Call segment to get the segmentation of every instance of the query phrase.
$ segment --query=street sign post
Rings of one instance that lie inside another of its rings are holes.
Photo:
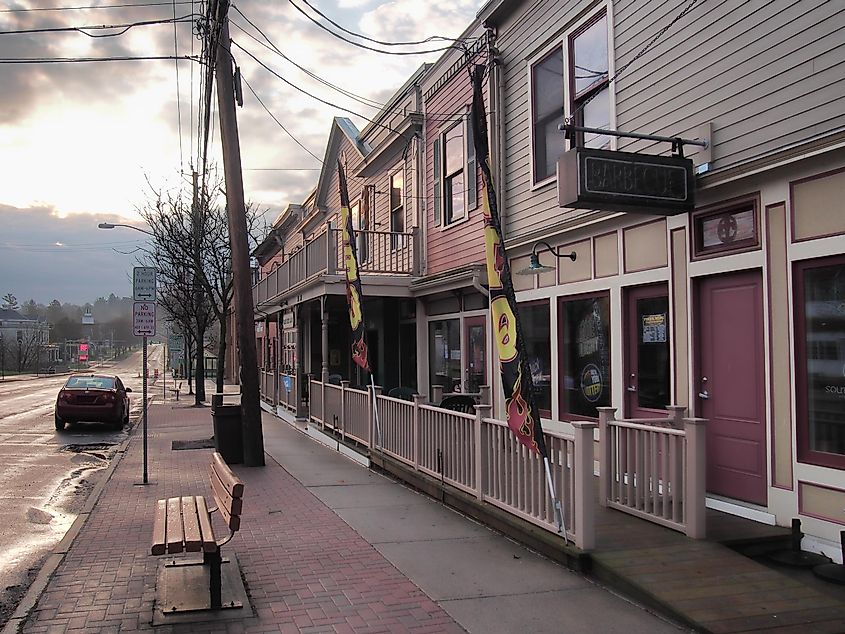
[[[148,364],[147,337],[156,335],[156,269],[152,267],[135,267],[133,271],[133,335],[142,336],[143,348],[142,393],[143,403],[143,484],[148,484],[148,444],[147,385]]]
[[[133,272],[133,301],[142,301],[155,302],[157,298],[156,295],[156,271],[155,267],[134,267]]]

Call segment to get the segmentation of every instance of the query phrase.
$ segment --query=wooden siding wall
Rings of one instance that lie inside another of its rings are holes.
[[[484,261],[483,219],[480,170],[477,170],[477,205],[468,211],[468,220],[460,221],[450,228],[434,225],[433,202],[434,174],[433,157],[433,144],[438,135],[453,124],[457,115],[465,115],[472,99],[472,91],[468,73],[464,70],[456,74],[451,81],[432,96],[426,104],[425,135],[425,188],[426,204],[424,209],[426,226],[427,275],[439,273],[452,269]]]
[[[530,87],[528,79],[528,60],[549,51],[562,41],[563,33],[591,12],[603,5],[594,1],[578,0],[556,1],[544,1],[540,6],[525,3],[501,25],[496,46],[500,52],[503,65],[503,118],[505,122],[503,157],[504,187],[500,188],[503,192],[503,230],[507,241],[547,236],[549,231],[579,224],[582,220],[607,214],[588,211],[563,209],[558,206],[556,182],[550,182],[535,190],[532,183],[531,142]],[[561,132],[560,143],[563,148],[564,138]]]
[[[701,3],[654,45],[655,46],[616,81],[617,126],[621,129],[673,136],[688,136],[704,123],[713,122],[712,169],[722,169],[775,152],[845,126],[845,3],[814,0],[772,2],[725,0],[714,3]],[[684,0],[625,0],[614,4],[617,69],[627,63],[655,33],[688,3]],[[651,143],[620,143],[620,150],[656,152],[660,150]]]

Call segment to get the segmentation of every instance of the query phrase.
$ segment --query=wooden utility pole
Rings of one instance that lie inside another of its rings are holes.
[[[229,6],[228,0],[218,0],[217,23],[221,25],[219,38],[216,48],[216,78],[226,191],[228,221],[231,247],[234,299],[241,367],[241,408],[243,427],[244,462],[246,466],[261,466],[265,465],[261,416],[258,369],[254,325],[254,314],[242,172],[234,95],[233,76],[227,13]]]

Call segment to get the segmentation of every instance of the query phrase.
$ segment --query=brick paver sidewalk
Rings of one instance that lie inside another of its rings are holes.
[[[270,458],[265,468],[234,468],[245,484],[243,527],[222,552],[238,556],[255,616],[237,620],[156,627],[156,632],[463,632],[448,615],[334,513]],[[172,408],[171,404],[151,406],[150,419],[156,422],[149,439],[149,486],[136,486],[142,475],[142,441],[137,428],[122,461],[117,467],[90,516],[23,627],[23,632],[123,632],[152,629],[156,574],[161,558],[148,555],[156,499],[191,493],[210,495],[206,476],[211,450],[171,450],[172,439],[196,440],[211,437],[210,409]]]

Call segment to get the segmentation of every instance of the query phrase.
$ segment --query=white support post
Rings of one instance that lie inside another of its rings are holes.
[[[692,539],[704,539],[706,534],[706,426],[707,420],[702,418],[684,418],[684,424],[687,456],[686,457],[685,490],[685,514],[686,534]]]
[[[573,506],[575,543],[580,550],[592,550],[595,546],[595,511],[596,507],[594,475],[594,435],[593,431],[597,426],[595,422],[576,421],[572,423],[575,430],[575,466],[574,470],[575,486],[575,497]]]

